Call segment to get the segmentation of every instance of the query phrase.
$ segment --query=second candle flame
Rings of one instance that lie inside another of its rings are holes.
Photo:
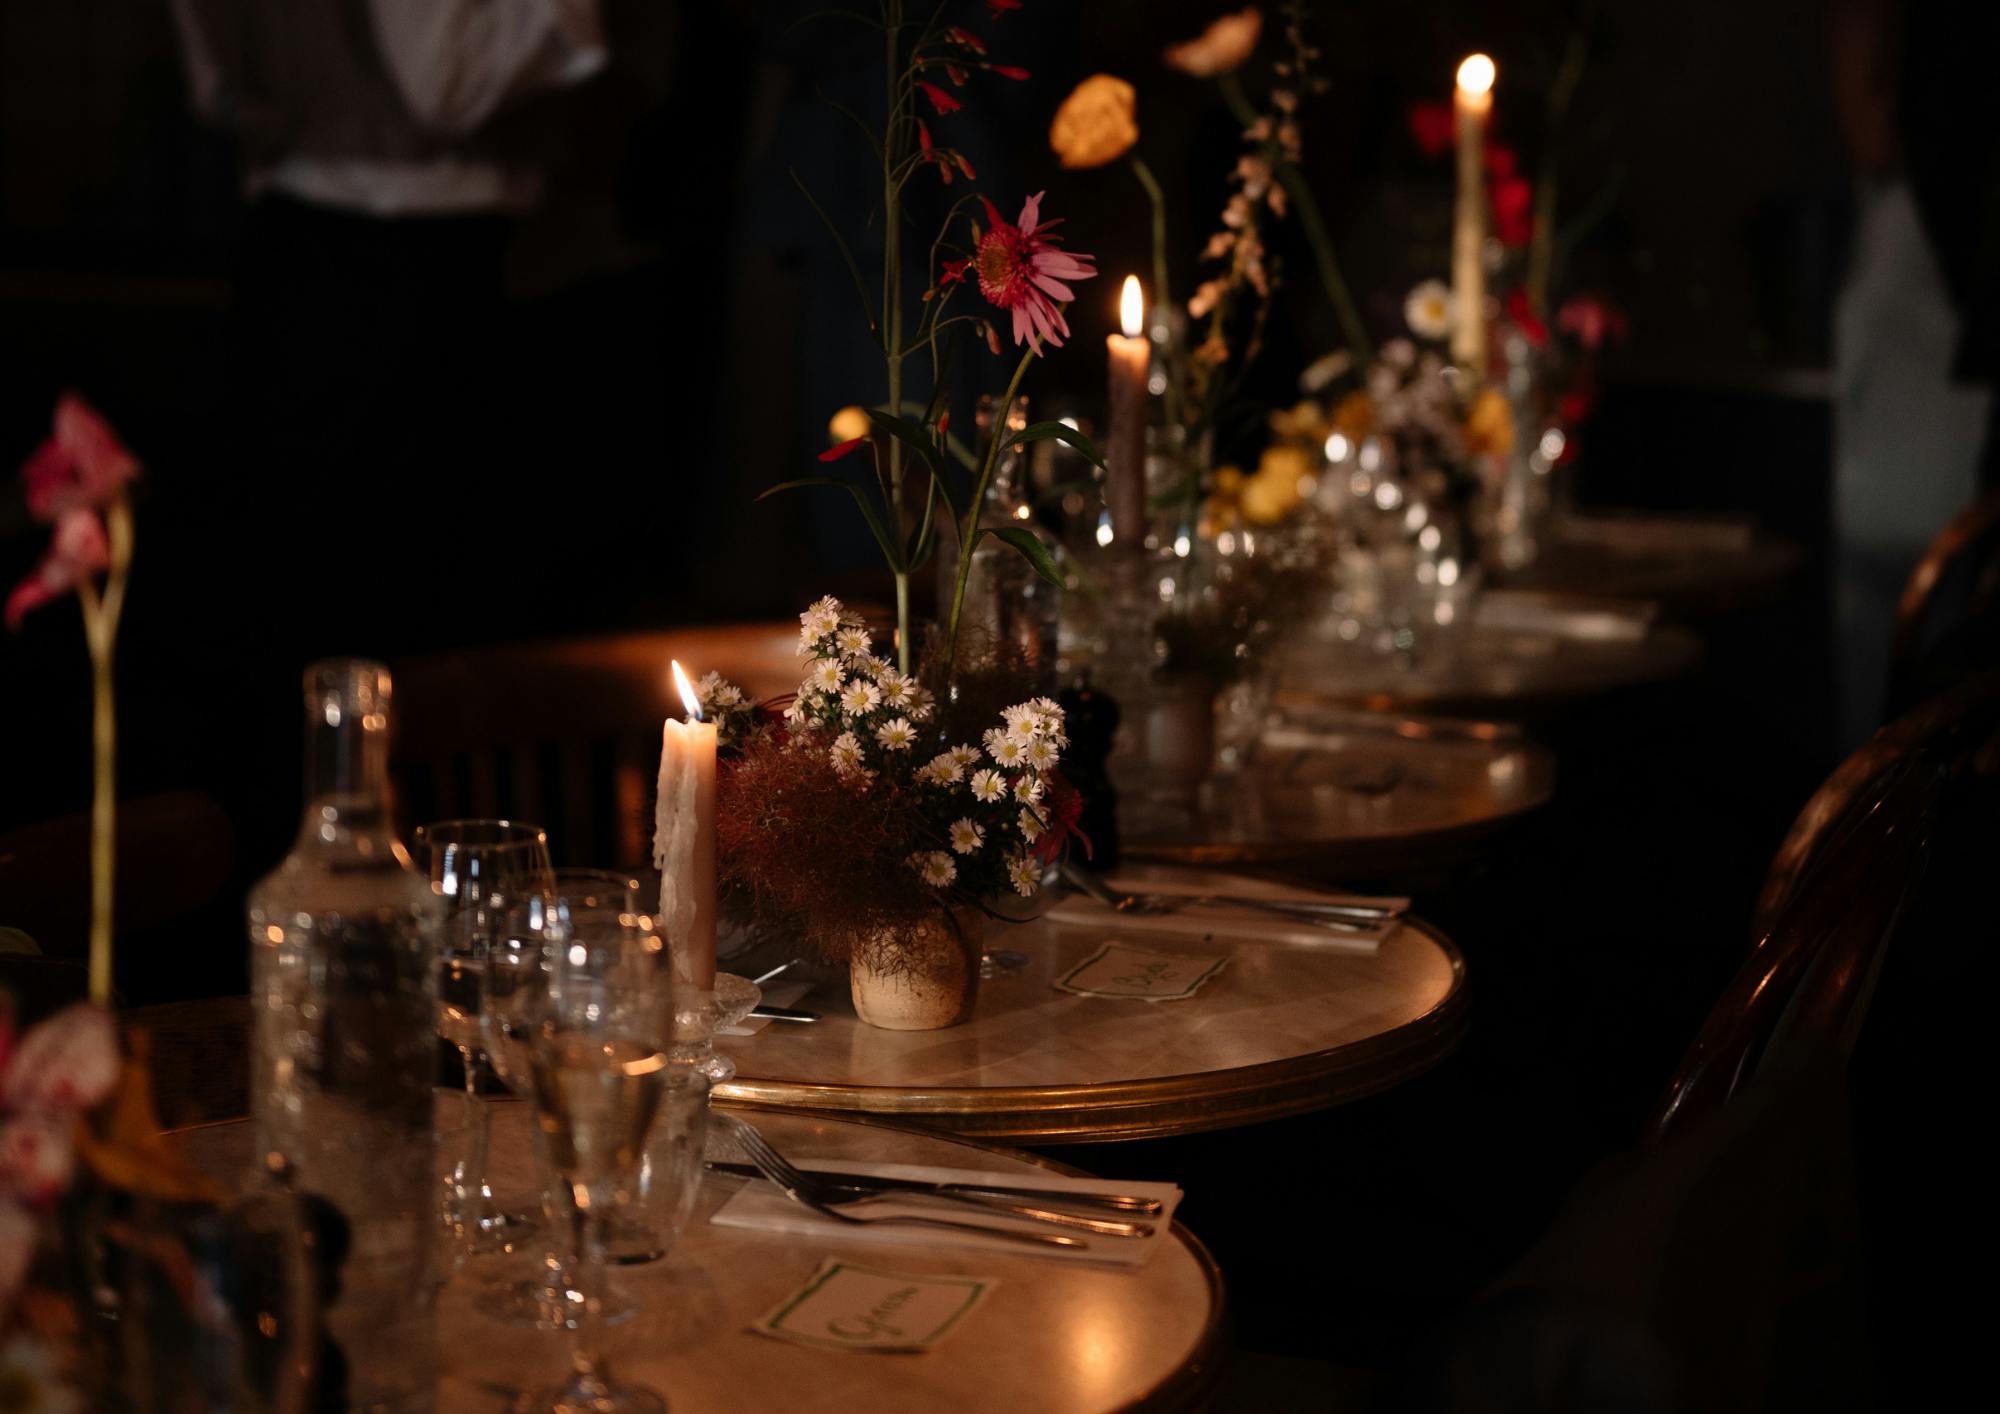
[[[1476,97],[1486,94],[1492,89],[1497,77],[1497,68],[1493,60],[1484,53],[1475,53],[1465,58],[1458,68],[1456,76],[1457,87],[1468,96]]]
[[[1120,304],[1120,313],[1122,332],[1126,338],[1138,338],[1144,330],[1145,306],[1141,285],[1136,275],[1127,275],[1123,285]]]
[[[699,697],[686,673],[677,660],[670,660],[671,674],[676,688],[685,707],[687,720],[697,722],[704,720]]]

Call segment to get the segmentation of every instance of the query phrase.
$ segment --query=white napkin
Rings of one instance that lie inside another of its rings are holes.
[[[1367,932],[1325,928],[1257,910],[1214,905],[1192,906],[1156,916],[1121,912],[1086,895],[1072,892],[1057,900],[1043,915],[1047,920],[1065,926],[1113,930],[1117,933],[1145,933],[1286,943],[1361,954],[1374,954],[1383,938],[1398,925],[1393,920]],[[1376,904],[1406,911],[1410,900],[1315,891],[1242,876],[1220,874],[1194,878],[1109,878],[1105,882],[1117,892],[1191,896],[1218,894],[1307,902]]]
[[[1657,608],[1650,604],[1547,595],[1528,591],[1492,590],[1482,595],[1475,609],[1475,620],[1479,626],[1500,631],[1549,634],[1565,638],[1592,641],[1639,641],[1650,632]]]
[[[760,1006],[790,1008],[812,989],[812,981],[785,984],[785,982],[763,990]],[[719,1036],[737,1037],[754,1035],[774,1023],[772,1018],[747,1016],[735,1025],[718,1030],[715,1034]],[[800,1023],[784,1022],[787,1026]]]
[[[1159,1216],[1129,1215],[1129,1220],[1154,1224],[1151,1237],[1112,1236],[1020,1218],[972,1204],[930,1197],[872,1202],[863,1210],[869,1215],[908,1214],[1075,1237],[1088,1244],[1083,1248],[1034,1245],[981,1234],[920,1225],[884,1223],[861,1226],[839,1222],[800,1205],[763,1178],[748,1180],[709,1220],[720,1226],[793,1234],[856,1244],[911,1247],[957,1247],[1129,1268],[1141,1267],[1170,1236],[1169,1227],[1182,1193],[1175,1185],[1094,1178],[1071,1178],[1029,1171],[980,1171],[852,1160],[801,1160],[788,1155],[795,1167],[810,1171],[817,1169],[932,1182],[987,1182],[1051,1192],[1112,1192],[1156,1199],[1164,1205]],[[1127,1219],[1127,1215],[1091,1209],[1079,1216]]]

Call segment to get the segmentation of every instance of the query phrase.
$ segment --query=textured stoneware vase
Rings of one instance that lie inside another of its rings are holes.
[[[979,987],[984,915],[966,908],[953,913],[956,928],[942,916],[925,921],[913,942],[897,941],[892,964],[884,966],[885,945],[879,934],[858,938],[850,962],[851,995],[857,1014],[865,1023],[883,1029],[906,1031],[940,1029],[960,1024],[971,1018]]]

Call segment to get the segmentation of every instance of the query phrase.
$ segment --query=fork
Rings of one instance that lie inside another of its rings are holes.
[[[919,1225],[972,1233],[1039,1246],[1084,1252],[1090,1245],[1085,1240],[1063,1234],[1035,1232],[936,1218],[909,1215],[862,1216],[842,1210],[844,1205],[866,1200],[867,1195],[846,1196],[854,1191],[821,1181],[794,1167],[777,1152],[757,1128],[736,1116],[714,1111],[716,1117],[723,1119],[757,1170],[797,1202],[835,1221],[852,1225],[894,1224]],[[1079,1218],[1074,1221],[1098,1231],[1097,1220]]]

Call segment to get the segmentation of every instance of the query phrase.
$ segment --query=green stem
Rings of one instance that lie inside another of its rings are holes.
[[[129,503],[122,494],[106,509],[110,567],[102,597],[88,581],[78,587],[93,672],[93,798],[91,820],[91,902],[89,944],[89,995],[97,1004],[109,1006],[112,997],[115,852],[115,807],[116,725],[114,683],[114,649],[132,551],[133,524]]]
[[[1032,343],[1018,362],[1003,398],[996,409],[994,428],[980,476],[973,490],[960,536],[958,564],[949,620],[945,666],[947,679],[954,669],[963,602],[971,570],[978,524],[986,492],[995,472],[999,453],[1008,436],[1007,421],[1026,370],[1037,353]]]
[[[900,30],[903,24],[903,0],[884,0],[886,111],[883,150],[883,196],[885,219],[883,269],[887,405],[899,414],[902,404],[902,307],[900,186],[894,177],[901,122]],[[896,544],[903,543],[903,460],[901,443],[891,438],[888,447],[890,519]],[[910,631],[907,572],[896,569],[898,661],[901,672],[911,671]]]
[[[1168,215],[1164,191],[1143,159],[1135,153],[1129,158],[1135,175],[1148,195],[1152,210],[1152,256],[1156,306],[1166,311],[1165,355],[1167,364],[1166,388],[1164,397],[1166,417],[1170,426],[1180,426],[1181,365],[1179,347],[1172,321],[1173,300],[1168,258]]]

